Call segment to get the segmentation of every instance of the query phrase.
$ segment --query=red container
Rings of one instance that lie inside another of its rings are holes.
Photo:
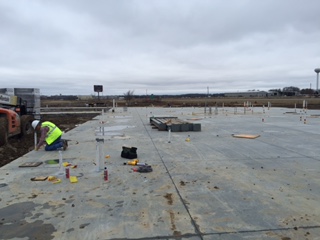
[[[70,175],[70,168],[68,167],[66,168],[65,169],[65,174],[67,179],[69,179]]]
[[[104,180],[107,181],[108,181],[108,172],[107,167],[105,167],[104,172]]]

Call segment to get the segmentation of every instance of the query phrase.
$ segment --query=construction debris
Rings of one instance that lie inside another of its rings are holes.
[[[26,162],[18,166],[21,167],[37,167],[43,163],[40,161],[38,162]]]
[[[144,166],[140,166],[137,168],[133,168],[133,171],[136,172],[144,173],[151,172],[153,171],[152,167],[150,165],[146,165]]]
[[[256,135],[244,134],[232,134],[233,137],[237,138],[241,138],[254,139],[260,137],[260,135]]]
[[[197,123],[192,123],[178,119],[177,117],[150,117],[150,124],[158,128],[159,131],[168,131],[169,129],[169,127],[172,132],[178,132],[197,131],[201,131],[201,124]]]
[[[47,180],[48,177],[46,176],[40,176],[38,177],[34,177],[29,180],[33,181],[43,181]]]

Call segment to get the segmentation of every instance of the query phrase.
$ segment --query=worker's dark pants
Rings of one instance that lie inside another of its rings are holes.
[[[55,140],[52,144],[48,145],[46,145],[45,150],[46,151],[53,151],[58,149],[62,149],[63,147],[63,141],[61,140],[61,136]]]

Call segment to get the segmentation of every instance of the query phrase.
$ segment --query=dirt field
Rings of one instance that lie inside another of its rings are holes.
[[[302,108],[303,103],[305,100],[308,109],[320,109],[320,97],[308,97],[301,96],[297,97],[277,97],[261,98],[257,97],[253,98],[238,98],[226,97],[204,98],[156,98],[152,99],[148,98],[135,98],[127,102],[124,100],[116,100],[116,106],[120,107],[127,106],[131,106],[136,107],[143,106],[147,107],[148,106],[165,107],[169,106],[174,107],[202,107],[207,106],[216,107],[214,106],[221,107],[223,106],[228,107],[243,107],[244,103],[247,102],[251,103],[253,106],[258,107],[266,106],[267,107],[269,103],[273,107]],[[83,107],[87,104],[89,104],[98,102],[103,106],[113,107],[113,99],[109,98],[110,99],[90,100],[64,101],[62,100],[42,100],[42,105],[50,107]]]
[[[7,145],[0,147],[0,167],[5,165],[10,162],[16,159],[34,149],[34,135],[33,134],[18,138],[11,138]],[[80,124],[90,120],[98,114],[80,114],[82,115],[76,114],[72,115],[68,114],[69,115],[47,115],[43,116],[43,121],[50,121],[54,123],[62,130],[66,132],[76,127],[77,124]]]

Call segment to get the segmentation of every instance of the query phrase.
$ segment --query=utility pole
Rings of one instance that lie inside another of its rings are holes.
[[[316,88],[316,92],[318,95],[318,90],[319,80],[319,76],[320,68],[316,68],[314,71],[317,73],[317,77]]]

